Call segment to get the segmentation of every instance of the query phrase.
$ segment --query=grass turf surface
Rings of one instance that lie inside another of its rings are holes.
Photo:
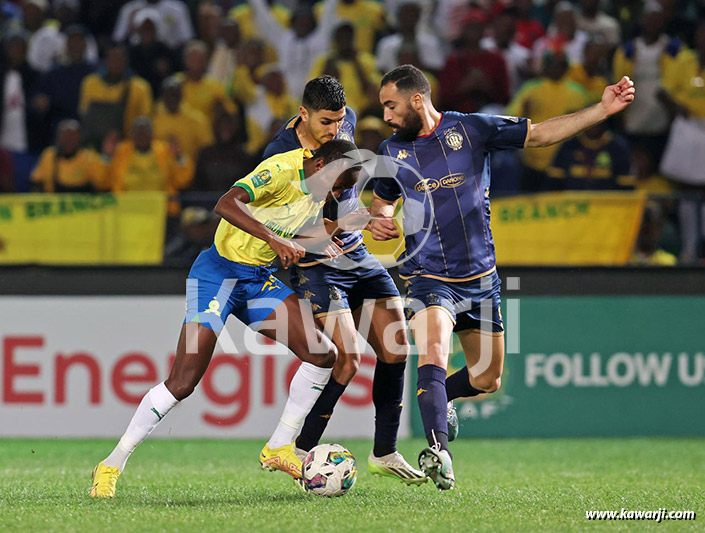
[[[365,441],[342,441],[357,457],[360,471],[356,486],[343,498],[328,499],[300,493],[285,474],[260,471],[257,457],[263,441],[185,440],[152,440],[141,445],[119,481],[116,500],[93,500],[88,497],[91,469],[113,448],[114,440],[0,440],[0,530],[7,531],[96,531],[290,531],[523,531],[609,528],[636,529],[701,530],[705,519],[705,439],[471,440],[452,442],[457,483],[455,491],[440,493],[429,483],[417,489],[388,478],[373,478],[365,466],[370,444]],[[699,515],[695,521],[664,522],[636,521],[589,522],[585,517],[585,510],[693,510]],[[400,449],[412,463],[423,444],[419,439],[400,442]]]

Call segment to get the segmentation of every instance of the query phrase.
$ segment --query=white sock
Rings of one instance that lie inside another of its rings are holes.
[[[308,363],[302,363],[292,380],[290,387],[289,396],[283,413],[277,426],[268,443],[271,450],[293,443],[295,437],[302,425],[307,415],[317,400],[331,375],[332,368],[320,368]]]
[[[122,472],[129,457],[139,444],[145,440],[157,426],[163,417],[178,403],[176,399],[162,382],[149,390],[140,403],[127,428],[114,450],[103,462],[107,466],[116,467]]]

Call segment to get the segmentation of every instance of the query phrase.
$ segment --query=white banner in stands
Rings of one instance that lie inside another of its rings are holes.
[[[176,296],[138,297],[0,297],[0,333],[2,356],[0,367],[0,437],[118,437],[125,429],[137,405],[146,391],[167,376],[184,315],[185,298]],[[260,349],[227,354],[218,346],[206,374],[194,394],[169,413],[154,435],[180,437],[267,438],[273,431],[286,401],[289,382],[298,365],[298,359],[260,338]],[[324,438],[373,437],[374,411],[372,401],[372,381],[375,359],[369,353],[363,357],[359,372],[338,405]],[[226,328],[234,344],[242,346],[248,329],[231,317]],[[409,435],[408,408],[404,410],[400,438]]]

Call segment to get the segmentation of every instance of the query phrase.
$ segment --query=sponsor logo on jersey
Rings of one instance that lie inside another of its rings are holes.
[[[341,130],[338,135],[338,139],[350,142],[353,142],[353,139],[351,135],[346,132],[342,132]]]
[[[407,158],[411,156],[410,155],[406,150],[403,149],[399,151],[396,158],[398,160],[402,160]]]
[[[417,182],[414,188],[416,192],[422,192],[427,191],[432,192],[436,190],[439,186],[439,181],[435,179],[431,178],[426,178],[418,182]]]
[[[459,186],[466,182],[466,176],[462,173],[454,173],[440,179],[440,186],[444,188],[454,188]]]

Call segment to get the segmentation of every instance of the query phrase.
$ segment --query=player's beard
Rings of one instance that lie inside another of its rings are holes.
[[[416,139],[416,138],[423,127],[423,122],[420,114],[415,111],[410,107],[403,117],[404,126],[397,127],[396,133],[400,140],[404,142],[410,142]]]

